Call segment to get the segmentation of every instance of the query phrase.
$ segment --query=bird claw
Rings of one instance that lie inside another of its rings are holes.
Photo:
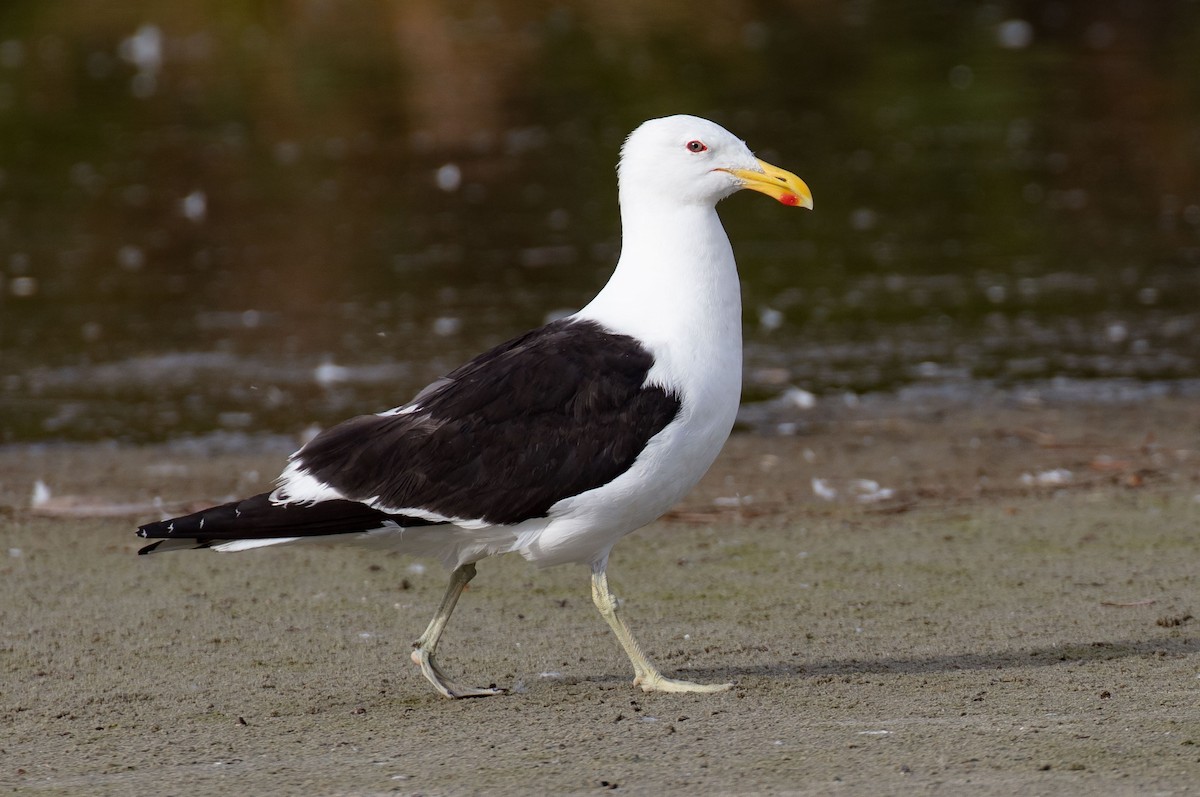
[[[453,699],[490,696],[500,694],[506,694],[510,690],[492,685],[488,687],[471,687],[463,686],[448,678],[436,663],[431,653],[421,647],[414,649],[410,657],[413,662],[419,666],[424,676],[441,695]]]
[[[713,693],[727,691],[733,687],[734,683],[710,684],[701,684],[683,680],[667,678],[656,672],[645,675],[640,675],[635,678],[634,685],[638,686],[645,692],[688,693]]]

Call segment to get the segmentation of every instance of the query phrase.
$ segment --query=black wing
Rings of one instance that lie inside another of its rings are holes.
[[[308,537],[369,531],[383,527],[389,522],[404,527],[431,525],[430,521],[385,513],[354,501],[335,500],[309,504],[278,504],[272,501],[268,492],[206,509],[189,515],[147,524],[139,528],[138,536],[161,540],[139,550],[139,554],[147,554],[157,550],[169,550],[175,547],[204,548],[221,541],[286,537]],[[175,546],[160,547],[175,541],[183,544]]]
[[[565,319],[547,325],[490,350],[431,385],[418,396],[411,412],[357,417],[330,428],[309,442],[294,458],[302,469],[347,497],[394,510],[420,509],[446,517],[508,524],[545,515],[556,501],[604,485],[629,468],[650,439],[675,418],[682,404],[679,396],[658,386],[644,385],[654,357],[635,338],[609,332],[594,322]]]

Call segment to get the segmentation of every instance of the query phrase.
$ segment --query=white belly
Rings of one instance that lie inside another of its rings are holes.
[[[631,468],[608,484],[555,503],[543,527],[520,538],[516,549],[530,561],[543,565],[573,562],[591,563],[606,558],[612,547],[623,536],[657,519],[684,497],[707,472],[731,432],[740,400],[740,335],[736,341],[726,341],[723,352],[708,352],[707,367],[685,382],[679,417],[653,438]],[[647,380],[654,383],[658,365]],[[688,352],[689,359],[700,354],[694,350]]]

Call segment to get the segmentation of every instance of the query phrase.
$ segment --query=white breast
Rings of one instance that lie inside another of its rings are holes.
[[[682,406],[678,417],[651,440],[631,469],[608,484],[556,503],[545,526],[523,535],[518,548],[525,557],[540,564],[602,560],[621,537],[654,520],[678,502],[708,470],[731,431],[740,400],[742,363],[740,289],[732,251],[714,208],[684,207],[643,236],[626,221],[626,248],[610,282],[578,316],[642,341],[656,359],[646,381],[679,394]]]

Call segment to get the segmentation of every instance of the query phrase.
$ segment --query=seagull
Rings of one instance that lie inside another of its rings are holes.
[[[455,605],[483,558],[514,551],[539,567],[577,562],[590,567],[592,600],[631,660],[635,685],[648,692],[720,692],[733,684],[701,684],[664,677],[635,640],[606,579],[610,552],[620,539],[655,520],[680,500],[708,470],[732,430],[740,398],[742,362],[740,285],[732,248],[716,212],[716,203],[743,188],[759,192],[787,205],[812,209],[811,191],[798,176],[756,158],[744,142],[710,120],[680,115],[646,121],[628,136],[621,151],[618,177],[623,246],[611,279],[585,308],[488,350],[424,388],[409,402],[376,414],[361,415],[328,428],[291,455],[272,491],[138,528],[138,536],[154,540],[138,554],[204,548],[225,552],[304,542],[357,542],[439,559],[451,570],[449,586],[430,624],[413,645],[412,660],[441,696],[456,698],[496,695],[505,688],[464,686],[445,674],[435,657]]]

